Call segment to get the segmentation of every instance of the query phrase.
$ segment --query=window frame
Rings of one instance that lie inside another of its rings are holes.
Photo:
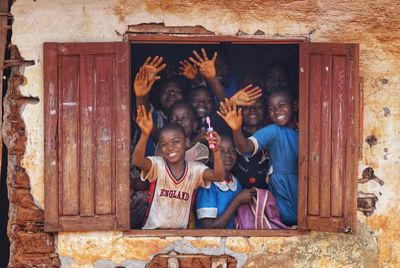
[[[356,216],[357,166],[351,157],[359,157],[354,148],[361,142],[360,129],[354,129],[362,126],[362,87],[358,92],[358,67],[359,63],[358,44],[338,44],[328,43],[322,44],[310,43],[308,38],[279,39],[270,39],[254,36],[219,36],[210,34],[174,33],[161,34],[157,33],[132,33],[128,31],[124,36],[122,42],[125,48],[124,52],[130,55],[132,43],[173,44],[219,44],[225,42],[229,42],[233,44],[274,44],[299,45],[299,80],[300,114],[306,110],[307,116],[299,116],[308,122],[309,112],[305,98],[309,98],[304,93],[309,94],[309,73],[307,60],[313,51],[320,45],[322,56],[341,56],[350,57],[346,61],[345,75],[350,74],[349,81],[346,80],[346,89],[351,90],[346,96],[352,98],[344,103],[345,107],[350,109],[350,117],[353,121],[352,126],[346,126],[348,133],[353,135],[346,144],[352,146],[352,152],[345,151],[351,160],[351,174],[356,177],[344,181],[352,187],[349,192],[346,188],[346,197],[353,197],[354,201],[346,198],[345,201],[350,201],[350,205],[343,212],[340,228],[336,227],[328,228],[328,231],[341,232],[354,232]],[[243,237],[249,237],[292,236],[301,235],[315,229],[307,221],[308,214],[307,209],[308,200],[307,196],[308,188],[305,171],[309,161],[307,139],[309,134],[304,137],[304,133],[309,133],[307,126],[300,124],[299,129],[299,156],[298,224],[297,229],[283,230],[241,230],[219,229],[186,229],[156,230],[126,229],[126,227],[116,226],[111,230],[120,230],[128,235],[144,237],[188,236],[199,237],[215,236],[220,237],[236,236]],[[57,66],[52,66],[45,65],[44,76],[45,94],[45,130],[51,132],[45,134],[45,148],[52,148],[51,150],[58,150],[57,144],[52,140],[46,142],[46,137],[53,139],[54,131],[47,126],[46,119],[50,114],[51,100],[48,104],[46,99],[53,100],[54,97],[58,101],[57,96],[52,95],[52,88],[48,82],[54,80],[54,72],[57,77]],[[49,212],[46,208],[46,204],[54,207],[49,197],[45,195],[45,231],[91,230],[81,226],[69,226],[65,229],[61,226],[46,225],[47,220],[51,217],[58,217],[54,209]],[[55,192],[49,184],[49,175],[45,173],[45,189]],[[52,157],[54,152],[45,151],[45,159]],[[47,53],[47,57],[56,57],[59,55]],[[129,71],[128,79],[133,80],[133,74]],[[49,167],[51,161],[46,161],[45,170]],[[326,46],[331,50],[324,55]],[[302,75],[304,65],[307,76]],[[131,104],[129,100],[130,115],[132,110]],[[103,227],[95,230],[109,230]],[[83,53],[93,53],[90,49]],[[324,228],[329,227],[329,223],[325,223]],[[311,193],[317,191],[313,186]],[[349,62],[356,65],[347,66]],[[131,89],[128,94],[130,101]],[[129,61],[129,70],[132,65]],[[58,45],[62,43],[50,43]],[[123,217],[129,217],[129,213]],[[325,69],[324,65],[319,66]],[[46,43],[44,47],[46,53]],[[330,216],[328,220],[334,217]]]
[[[309,40],[307,38],[285,39],[270,39],[251,37],[225,36],[207,35],[188,35],[142,34],[133,34],[129,33],[124,35],[124,40],[132,44],[141,44],[145,43],[158,44],[202,44],[206,45],[215,44],[220,44],[224,42],[229,42],[236,45],[257,45],[270,45],[274,44],[289,45],[299,45]],[[183,236],[202,237],[206,236],[229,237],[286,237],[302,235],[308,232],[307,227],[302,224],[298,224],[297,229],[281,230],[248,230],[226,229],[174,229],[168,230],[164,229],[160,230],[153,230],[133,229],[124,232],[130,235],[139,236],[151,236],[155,237],[178,236]],[[305,187],[300,187],[300,180],[299,182],[299,198],[300,196],[300,190]]]

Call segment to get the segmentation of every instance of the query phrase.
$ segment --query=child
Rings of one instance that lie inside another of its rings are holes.
[[[267,64],[262,74],[262,78],[263,94],[264,98],[267,99],[269,92],[279,89],[288,88],[290,81],[290,72],[288,66],[283,62],[279,60],[275,60]]]
[[[266,150],[261,150],[252,157],[250,158],[239,154],[237,162],[232,172],[239,178],[241,185],[245,188],[250,188],[254,187],[267,189],[267,184],[266,180],[268,169],[268,159]],[[265,108],[266,106],[262,98],[258,98],[254,104],[242,108],[243,122],[242,130],[245,138],[249,137],[264,126],[265,112]]]
[[[213,132],[213,137],[208,137],[208,143],[216,145],[213,150],[214,162],[214,169],[210,169],[205,165],[199,162],[185,161],[185,147],[186,133],[180,125],[171,123],[163,127],[159,133],[159,140],[162,157],[157,156],[151,157],[145,157],[145,147],[148,139],[153,128],[153,123],[151,113],[147,113],[144,106],[139,106],[137,112],[137,121],[142,133],[138,143],[135,148],[132,158],[133,164],[142,170],[141,178],[144,180],[155,181],[155,186],[152,201],[147,219],[143,229],[170,228],[187,228],[191,203],[193,193],[196,188],[210,181],[223,181],[225,176],[220,151],[220,136],[215,132]]]
[[[247,189],[243,190],[238,180],[231,174],[231,170],[235,164],[237,157],[236,150],[232,138],[226,135],[221,135],[221,146],[220,150],[225,170],[225,177],[228,178],[221,182],[214,182],[207,186],[198,188],[196,199],[196,210],[199,221],[198,225],[202,228],[226,228],[230,229],[234,228],[234,217],[237,207],[241,204],[250,202],[251,198],[256,194],[255,189]]]
[[[187,149],[185,159],[187,161],[200,161],[205,163],[208,162],[209,155],[209,151],[206,145],[194,139],[196,135],[195,131],[197,130],[198,125],[198,121],[196,117],[196,113],[193,107],[187,101],[181,100],[174,103],[170,108],[169,121],[181,125],[185,131],[187,139]]]
[[[210,116],[211,113],[213,109],[213,97],[206,87],[202,86],[198,86],[190,90],[187,97],[188,100],[196,110],[196,115],[198,119],[199,119],[201,123],[204,123],[205,121],[206,116]]]
[[[276,198],[277,203],[282,221],[288,225],[295,225],[297,221],[298,187],[298,134],[297,125],[294,117],[294,113],[297,109],[297,103],[292,97],[288,91],[281,90],[273,91],[269,94],[267,106],[269,114],[274,124],[269,125],[257,131],[254,135],[247,139],[243,135],[242,128],[242,109],[236,110],[236,104],[226,100],[225,103],[221,103],[221,112],[217,113],[223,118],[233,131],[235,144],[239,152],[246,155],[254,155],[262,149],[267,149],[270,157],[270,163],[273,169],[269,184],[269,189]]]

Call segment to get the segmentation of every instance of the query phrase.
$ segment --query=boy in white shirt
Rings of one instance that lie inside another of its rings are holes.
[[[151,182],[154,182],[152,201],[147,219],[143,229],[154,229],[158,228],[167,229],[173,229],[186,228],[188,223],[193,193],[197,187],[204,185],[208,182],[213,181],[223,181],[225,176],[224,167],[219,149],[221,142],[220,136],[215,131],[207,137],[208,143],[216,145],[212,150],[214,157],[214,169],[210,169],[205,165],[199,162],[186,162],[185,157],[186,145],[185,147],[186,135],[184,130],[179,124],[168,124],[161,129],[159,135],[159,141],[160,151],[162,156],[153,156],[145,157],[145,149],[147,141],[153,128],[153,121],[150,113],[146,113],[144,106],[139,106],[137,113],[137,121],[142,133],[133,153],[132,159],[134,165],[138,167],[142,172],[141,177],[143,181],[147,179]]]

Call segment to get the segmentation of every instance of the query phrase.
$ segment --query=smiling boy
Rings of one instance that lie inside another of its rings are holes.
[[[214,169],[210,169],[205,165],[199,162],[185,161],[186,141],[186,134],[182,126],[172,123],[166,125],[160,130],[159,137],[159,141],[161,156],[144,156],[145,146],[153,127],[152,117],[150,113],[146,113],[144,106],[140,106],[138,109],[137,121],[142,133],[133,153],[132,160],[134,165],[141,169],[141,179],[156,183],[152,193],[152,201],[146,222],[143,229],[154,229],[158,228],[169,229],[174,229],[187,228],[189,217],[192,197],[196,188],[205,184],[210,181],[220,181],[224,180],[225,174],[220,151],[220,147],[221,139],[217,133],[213,132],[213,137],[208,137],[208,142],[216,145],[213,150],[214,160]]]

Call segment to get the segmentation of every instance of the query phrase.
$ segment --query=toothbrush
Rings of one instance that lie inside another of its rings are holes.
[[[209,116],[207,116],[206,119],[206,123],[208,124],[207,133],[208,133],[207,135],[211,138],[213,137],[212,130],[213,132],[213,127],[211,127],[211,124]],[[209,143],[209,147],[210,149],[214,149],[215,148],[215,144]]]

